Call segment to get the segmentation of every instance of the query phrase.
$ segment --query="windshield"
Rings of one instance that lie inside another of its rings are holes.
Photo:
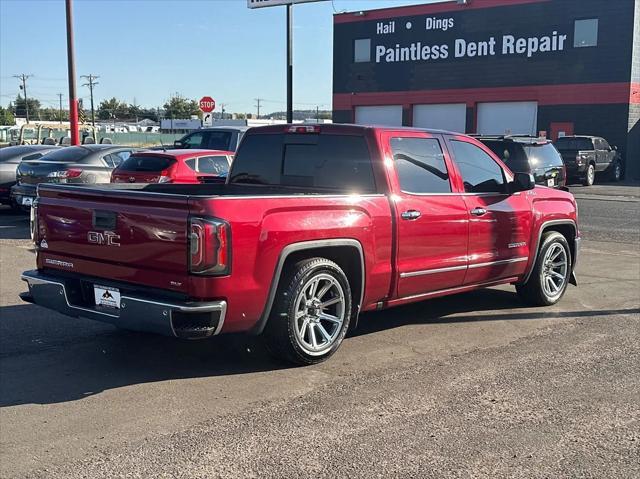
[[[560,150],[593,150],[593,144],[591,138],[560,137],[555,143],[556,147]]]
[[[81,147],[76,147],[73,146],[53,151],[44,155],[39,161],[59,161],[72,162],[76,163],[81,162],[92,154],[91,150]]]
[[[524,150],[532,167],[533,168],[554,167],[563,165],[563,161],[561,156],[553,145],[549,143],[542,145],[530,145],[524,146]]]
[[[166,169],[176,161],[174,159],[162,156],[142,156],[132,155],[119,166],[118,170],[133,172],[158,172]]]

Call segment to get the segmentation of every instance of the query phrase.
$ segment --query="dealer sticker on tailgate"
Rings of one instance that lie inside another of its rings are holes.
[[[113,308],[120,308],[121,297],[119,289],[104,286],[94,285],[94,290],[95,302],[96,306],[108,307]]]

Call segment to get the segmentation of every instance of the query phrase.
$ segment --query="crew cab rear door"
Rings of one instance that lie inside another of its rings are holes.
[[[467,265],[468,213],[462,195],[455,192],[450,173],[450,162],[446,156],[443,137],[425,132],[403,131],[384,131],[381,145],[386,148],[385,157],[393,159],[393,168],[387,168],[388,179],[392,188],[397,218],[397,294],[399,298],[425,294],[462,285]]]

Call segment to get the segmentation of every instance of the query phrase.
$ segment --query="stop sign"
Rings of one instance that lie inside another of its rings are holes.
[[[208,113],[212,112],[215,108],[216,104],[214,99],[208,96],[205,96],[200,99],[199,104],[201,111]]]

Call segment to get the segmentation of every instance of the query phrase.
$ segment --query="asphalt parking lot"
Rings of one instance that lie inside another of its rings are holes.
[[[314,367],[291,368],[268,357],[256,340],[242,336],[221,336],[205,342],[191,342],[118,331],[111,326],[61,316],[19,301],[18,295],[24,288],[18,274],[33,265],[27,217],[0,210],[0,477],[329,477],[608,477],[613,478],[640,477],[640,187],[596,185],[590,188],[573,188],[579,203],[580,223],[585,241],[578,271],[579,288],[571,287],[561,303],[547,309],[524,308],[511,287],[489,289],[364,315],[357,330],[330,361]]]

